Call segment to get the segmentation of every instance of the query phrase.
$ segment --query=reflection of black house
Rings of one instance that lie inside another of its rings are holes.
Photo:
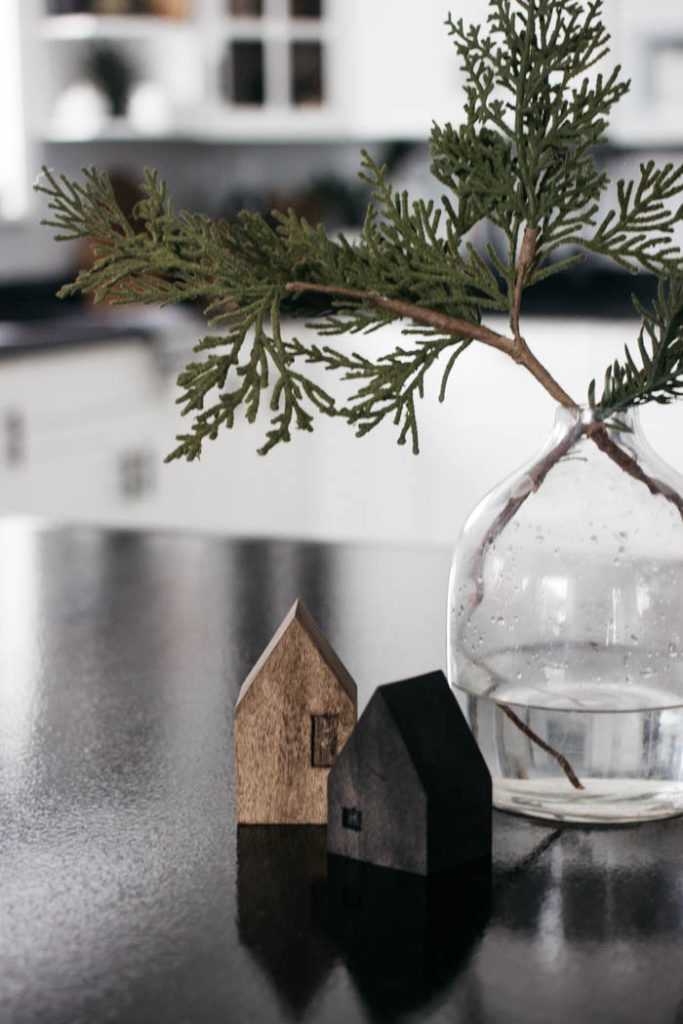
[[[381,866],[425,875],[491,856],[491,780],[485,762],[441,671],[434,673],[378,688],[334,765],[328,778],[328,852]]]
[[[394,1022],[416,1014],[430,1003],[440,991],[451,985],[467,960],[487,923],[490,911],[490,874],[487,866],[477,864],[427,877],[379,867],[342,857],[328,857],[328,892],[329,926],[356,987],[369,1012],[370,1019],[376,1022]]]

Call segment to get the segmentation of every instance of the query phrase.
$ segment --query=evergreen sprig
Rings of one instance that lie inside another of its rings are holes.
[[[645,309],[635,296],[632,300],[642,317],[642,326],[638,339],[638,358],[625,346],[623,363],[616,360],[606,369],[601,399],[596,403],[596,381],[591,381],[588,394],[590,406],[599,410],[602,417],[608,418],[630,406],[651,401],[667,404],[683,393],[683,277],[678,275],[667,281],[660,281],[657,295],[650,310]]]
[[[588,400],[604,418],[632,403],[671,400],[683,391],[681,351],[681,256],[672,234],[683,217],[683,167],[642,163],[637,180],[616,182],[616,205],[609,209],[610,178],[596,163],[595,150],[604,142],[609,113],[629,88],[618,67],[600,71],[610,45],[602,19],[602,0],[490,0],[487,25],[479,28],[449,17],[446,23],[465,77],[464,124],[433,126],[430,139],[432,173],[445,189],[440,203],[417,201],[391,187],[386,170],[363,152],[360,177],[371,188],[371,200],[359,238],[333,237],[289,211],[267,219],[243,212],[230,224],[199,214],[177,213],[157,172],[147,171],[133,223],[123,215],[107,175],[89,167],[80,183],[47,171],[37,189],[45,194],[57,238],[92,238],[94,262],[59,294],[83,292],[111,303],[199,303],[213,332],[196,344],[196,357],[179,376],[181,409],[193,422],[169,457],[198,458],[204,441],[232,426],[241,411],[251,423],[267,405],[271,420],[261,452],[291,438],[293,429],[311,430],[317,414],[345,417],[360,436],[389,420],[398,427],[398,441],[418,448],[417,410],[429,374],[440,373],[442,401],[455,362],[473,340],[493,346],[523,365],[560,403],[575,404],[528,348],[519,326],[524,290],[596,253],[631,272],[647,269],[661,280],[658,296],[650,312],[635,303],[644,321],[636,350],[608,367],[600,400],[592,382]],[[363,334],[397,321],[406,340],[379,356],[286,338],[281,324],[301,316],[323,337]],[[319,383],[319,369],[350,384],[351,395],[341,403]],[[489,312],[506,312],[511,332],[505,335],[485,325]],[[484,224],[495,230],[482,249],[473,244]]]

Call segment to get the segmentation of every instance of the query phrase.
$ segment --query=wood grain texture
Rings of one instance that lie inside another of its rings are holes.
[[[327,820],[327,778],[330,766],[350,735],[356,720],[356,685],[302,603],[299,599],[292,607],[269,644],[242,685],[235,709],[235,748],[237,817],[240,824],[325,824]]]

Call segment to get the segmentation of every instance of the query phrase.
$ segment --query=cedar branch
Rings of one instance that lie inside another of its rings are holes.
[[[536,249],[536,240],[538,232],[536,228],[532,228],[527,225],[525,228],[518,258],[518,264],[511,316],[511,326],[514,338],[521,339],[519,321],[522,295],[527,272],[533,263]]]
[[[347,298],[369,303],[378,308],[412,320],[416,323],[437,329],[447,334],[480,341],[497,349],[516,359],[515,341],[480,324],[476,324],[401,300],[388,298],[375,291],[352,289],[337,285],[326,285],[293,280],[285,285],[285,291],[298,294],[307,291]]]
[[[298,294],[308,291],[369,303],[377,308],[411,320],[415,323],[436,329],[450,335],[479,341],[503,352],[530,372],[556,401],[565,406],[576,407],[575,403],[532,352],[523,337],[510,338],[482,325],[446,315],[434,310],[401,300],[389,298],[371,290],[350,289],[340,285],[326,285],[294,280],[284,285],[287,292]]]

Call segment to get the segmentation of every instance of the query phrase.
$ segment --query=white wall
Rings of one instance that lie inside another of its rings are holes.
[[[163,371],[145,343],[131,343],[109,348],[66,350],[24,360],[25,370],[13,359],[0,376],[0,514],[37,514],[55,520],[215,531],[224,534],[452,545],[471,509],[487,491],[532,457],[546,440],[554,420],[554,403],[528,373],[494,350],[473,342],[453,371],[446,404],[437,403],[438,378],[432,380],[419,410],[421,453],[417,456],[396,444],[396,429],[389,423],[360,440],[344,422],[320,418],[313,434],[295,432],[293,440],[263,457],[256,454],[268,427],[267,413],[254,427],[242,421],[206,445],[200,461],[163,464],[163,456],[173,448],[175,435],[190,428],[174,404],[176,365]],[[528,318],[523,327],[530,344],[575,400],[583,400],[591,376],[601,377],[605,367],[635,336],[635,322]],[[683,403],[668,407],[647,407],[642,413],[644,428],[655,450],[683,473]],[[120,456],[139,449],[149,459],[154,488],[137,499],[124,497],[118,489]],[[4,413],[15,410],[26,417],[26,454],[21,466],[5,463]],[[203,329],[198,320],[164,316],[163,321],[182,363],[191,357],[190,346]],[[393,348],[400,338],[394,325],[370,337],[352,339],[353,348],[375,354]]]
[[[343,422],[321,420],[312,435],[297,433],[292,442],[263,457],[254,454],[265,431],[265,423],[253,428],[245,424],[208,444],[200,463],[164,465],[164,486],[177,496],[163,516],[169,525],[179,525],[180,509],[192,493],[195,505],[188,518],[208,529],[322,538],[452,543],[475,503],[493,486],[532,456],[548,437],[554,418],[554,404],[532,377],[498,352],[474,343],[453,371],[447,402],[441,406],[436,399],[437,380],[420,408],[421,452],[417,457],[395,443],[396,432],[390,424],[359,440]],[[635,336],[635,322],[532,319],[525,324],[527,341],[576,400],[584,400],[591,375],[601,378],[605,368]],[[683,403],[676,406],[643,409],[642,420],[647,435],[658,453],[683,473],[682,433]],[[167,420],[169,444],[178,427],[184,429],[169,402]],[[375,337],[389,348],[397,339],[395,327]],[[217,501],[208,497],[220,479],[224,493]],[[358,348],[371,342],[356,338]]]
[[[346,74],[337,76],[343,84],[343,93],[339,98],[351,127],[362,136],[427,138],[432,122],[459,121],[462,107],[461,77],[456,53],[444,23],[450,10],[474,22],[484,19],[486,6],[485,0],[471,0],[466,5],[440,0],[338,0],[335,7],[344,5],[337,15],[338,56],[346,63]]]

